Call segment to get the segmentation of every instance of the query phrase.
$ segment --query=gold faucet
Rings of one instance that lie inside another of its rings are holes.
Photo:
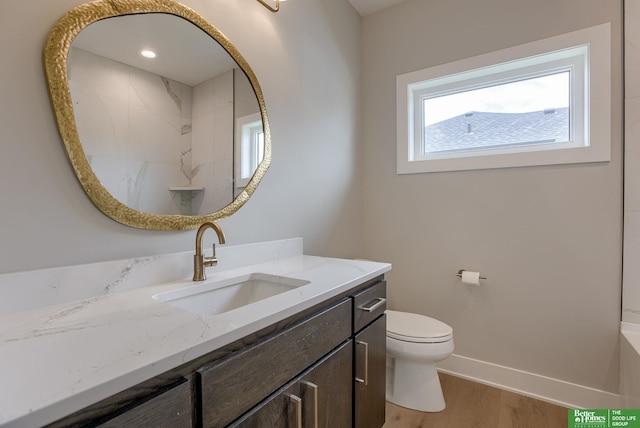
[[[216,257],[215,248],[215,242],[213,245],[213,253],[212,257],[204,257],[202,250],[202,238],[206,229],[211,228],[216,232],[220,244],[225,244],[225,236],[220,226],[213,222],[204,222],[199,228],[196,235],[196,246],[194,258],[194,272],[193,281],[202,281],[206,279],[205,271],[204,268],[216,265],[218,261]]]

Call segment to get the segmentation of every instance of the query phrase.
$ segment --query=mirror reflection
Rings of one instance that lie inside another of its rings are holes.
[[[264,155],[264,135],[259,105],[249,80],[224,48],[201,29],[184,19],[170,14],[149,13],[114,17],[95,22],[83,29],[73,41],[68,58],[69,83],[77,129],[82,146],[90,166],[104,187],[120,202],[135,210],[157,214],[203,215],[215,212],[230,204],[249,181]]]

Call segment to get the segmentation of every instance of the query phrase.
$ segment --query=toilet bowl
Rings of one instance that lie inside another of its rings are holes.
[[[445,323],[423,315],[387,310],[387,330],[386,335],[387,357],[387,374],[386,397],[387,401],[403,407],[425,412],[435,412],[442,411],[446,407],[435,363],[450,356],[454,351],[453,329]]]

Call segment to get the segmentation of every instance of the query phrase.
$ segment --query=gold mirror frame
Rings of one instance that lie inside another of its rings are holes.
[[[230,216],[246,203],[257,187],[269,167],[271,160],[271,146],[270,129],[263,95],[255,75],[246,61],[226,37],[197,13],[186,6],[171,0],[98,0],[77,6],[65,14],[50,31],[44,49],[44,65],[51,101],[55,114],[59,131],[69,158],[77,177],[89,198],[98,209],[117,222],[137,228],[156,230],[184,230],[195,229],[205,222],[219,220]],[[253,88],[259,105],[264,131],[264,156],[246,187],[237,195],[231,203],[214,213],[196,216],[151,214],[133,209],[117,200],[102,184],[93,171],[82,147],[76,125],[68,79],[67,59],[72,42],[79,32],[92,23],[104,19],[124,15],[145,14],[148,13],[162,13],[174,15],[191,22],[209,35],[228,52],[248,78]]]

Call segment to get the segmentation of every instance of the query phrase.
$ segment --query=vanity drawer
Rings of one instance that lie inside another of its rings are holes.
[[[116,416],[96,426],[101,428],[144,427],[188,428],[193,426],[192,399],[190,384],[189,380],[183,379],[160,393],[138,403],[135,403]]]
[[[202,427],[223,427],[250,409],[349,338],[351,334],[351,303],[348,298],[337,304],[268,339],[223,360],[204,367],[197,371],[198,388],[200,388]]]
[[[382,280],[374,285],[353,295],[353,329],[354,333],[358,331],[384,313],[386,306],[386,281]]]

